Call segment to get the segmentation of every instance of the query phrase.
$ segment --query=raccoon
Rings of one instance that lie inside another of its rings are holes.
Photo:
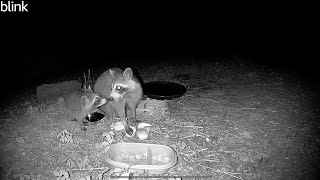
[[[100,76],[96,81],[93,88],[95,92],[99,94],[104,98],[110,99],[111,100],[99,108],[106,113],[107,120],[111,120],[115,112],[120,118],[125,128],[126,134],[132,135],[133,131],[130,127],[127,121],[137,123],[136,116],[136,109],[137,105],[141,99],[143,94],[142,88],[140,83],[138,79],[134,76],[131,68],[126,68],[125,71],[118,68],[109,69],[100,75]],[[130,113],[129,117],[127,113]]]
[[[107,102],[107,100],[91,90],[90,85],[89,88],[84,90],[82,89],[76,90],[64,96],[63,99],[65,111],[73,118],[78,122],[82,131],[86,131],[86,127],[85,129],[83,122],[84,121],[86,116],[94,111],[94,110]]]

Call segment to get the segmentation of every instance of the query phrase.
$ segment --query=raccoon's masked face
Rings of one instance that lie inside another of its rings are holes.
[[[81,100],[84,104],[84,108],[88,110],[92,108],[97,108],[101,106],[106,103],[106,99],[103,98],[99,95],[94,93],[90,93],[90,94],[85,95],[81,97]]]
[[[117,101],[121,100],[129,90],[130,89],[126,87],[122,84],[114,84],[114,87],[113,85],[112,90],[110,96],[112,100]]]
[[[110,96],[111,99],[115,101],[118,101],[124,98],[125,94],[133,90],[134,89],[136,84],[132,78],[133,76],[132,70],[129,68],[127,68],[124,72],[122,76],[115,79],[114,80],[112,84],[112,88]]]

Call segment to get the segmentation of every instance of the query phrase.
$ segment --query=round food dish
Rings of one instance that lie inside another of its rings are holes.
[[[143,89],[146,96],[153,99],[164,100],[164,99],[169,100],[180,97],[184,95],[186,91],[186,88],[182,85],[177,83],[165,81],[153,81],[155,82],[151,82],[144,84]]]
[[[104,113],[99,111],[96,111],[92,113],[87,115],[87,116],[84,118],[90,122],[96,122],[104,118],[105,116],[105,114]]]

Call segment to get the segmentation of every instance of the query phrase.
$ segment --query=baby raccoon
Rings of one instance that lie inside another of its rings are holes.
[[[64,107],[67,113],[79,123],[81,130],[86,131],[86,127],[85,129],[83,122],[84,121],[86,116],[91,113],[97,108],[106,103],[106,99],[101,97],[99,94],[93,92],[90,87],[87,89],[85,88],[84,90],[80,89],[72,92],[73,93],[68,94],[63,97],[64,103]]]
[[[118,68],[112,68],[104,72],[96,81],[94,87],[94,91],[99,94],[104,98],[110,99],[111,100],[99,108],[106,113],[107,120],[111,120],[114,114],[114,112],[120,117],[123,124],[125,128],[126,134],[132,135],[133,131],[130,127],[127,119],[132,122],[136,122],[136,109],[137,105],[142,97],[143,93],[141,85],[137,78],[134,76],[131,68],[128,68],[124,71]],[[128,116],[127,112],[131,114]]]

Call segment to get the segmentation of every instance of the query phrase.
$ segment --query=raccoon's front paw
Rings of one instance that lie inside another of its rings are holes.
[[[134,135],[133,134],[133,129],[128,126],[129,127],[125,127],[125,132],[130,136]]]

